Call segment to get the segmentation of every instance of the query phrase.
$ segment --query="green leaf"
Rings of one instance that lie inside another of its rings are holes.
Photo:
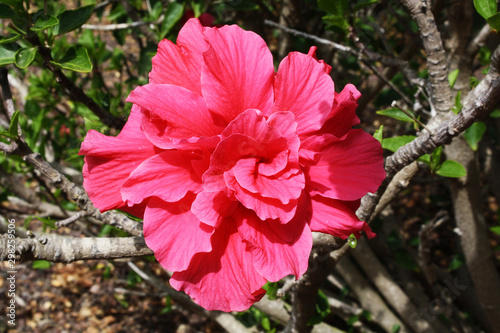
[[[410,122],[414,122],[413,119],[406,114],[404,112],[397,108],[391,108],[384,110],[380,110],[376,112],[377,114],[387,116],[401,121]],[[405,110],[409,113],[413,116],[414,116],[412,112],[407,110]]]
[[[78,72],[90,72],[93,67],[89,56],[86,48],[80,45],[77,45],[70,48],[65,54],[58,62],[52,61],[52,63],[61,67],[61,68],[70,70]]]
[[[460,113],[461,109],[462,111],[463,106],[461,102],[461,91],[458,91],[458,92],[455,98],[455,105],[456,106],[452,107],[452,111],[456,114]]]
[[[446,160],[439,166],[435,172],[436,174],[444,177],[457,178],[466,176],[466,170],[464,166],[458,162],[451,160]]]
[[[490,113],[490,117],[495,118],[500,118],[500,109],[498,109],[494,110],[494,111]]]
[[[417,137],[415,136],[397,136],[395,137],[387,138],[382,140],[382,148],[387,149],[393,152],[394,152],[401,147],[412,141]]]
[[[14,113],[12,116],[9,127],[9,132],[10,136],[16,138],[18,137],[18,133],[19,119],[20,111],[18,110],[14,112]]]
[[[472,89],[476,87],[479,83],[479,80],[475,77],[470,77],[469,84],[471,88]]]
[[[497,12],[497,4],[496,0],[474,0],[474,5],[478,13],[485,19],[487,19],[493,15]]]
[[[383,133],[384,125],[381,125],[379,129],[376,130],[373,136],[376,139],[381,143],[382,143],[383,137]]]
[[[34,262],[33,260],[32,267],[34,269],[47,269],[51,267],[51,263],[49,261],[43,260],[35,260]]]
[[[172,29],[183,16],[185,3],[173,2],[169,4],[165,13],[165,17],[161,25],[160,34],[160,39],[162,39],[169,34]]]
[[[56,229],[56,226],[54,221],[49,218],[45,218],[37,216],[35,217],[45,225],[43,226],[50,227],[52,229]]]
[[[460,256],[454,256],[450,263],[448,267],[448,271],[452,271],[457,269],[461,267],[462,266],[464,262],[463,258],[460,258]]]
[[[0,44],[4,44],[13,42],[21,38],[21,35],[17,34],[10,34],[6,36],[0,36]]]
[[[3,4],[0,4],[0,18],[5,18],[10,19],[14,17],[15,16],[15,12],[8,6]]]
[[[271,324],[269,319],[267,316],[262,318],[261,323],[262,327],[267,331],[269,331],[271,328]]]
[[[33,61],[35,58],[37,52],[37,48],[33,47],[25,47],[27,48],[22,48],[17,51],[15,55],[15,65],[20,68],[24,69],[28,67]]]
[[[429,165],[430,165],[430,161],[431,157],[429,154],[426,154],[422,155],[422,156],[418,158],[418,161],[425,163]]]
[[[431,172],[435,172],[439,167],[441,163],[440,164],[442,153],[442,146],[441,146],[437,148],[432,152],[430,162]]]
[[[66,10],[57,16],[59,22],[54,28],[54,35],[61,35],[67,33],[76,29],[83,25],[90,17],[93,11],[94,5],[89,5],[73,10]]]
[[[448,74],[448,79],[450,87],[451,88],[453,88],[456,81],[458,77],[459,71],[459,69],[457,69]]]
[[[350,247],[352,248],[356,248],[357,244],[357,239],[355,235],[353,234],[352,234],[348,237],[347,241]]]
[[[35,32],[41,31],[59,24],[59,19],[53,16],[43,15],[37,19],[35,23],[30,29]]]
[[[483,122],[476,122],[467,129],[464,133],[464,137],[473,151],[477,151],[478,147],[478,144],[481,139],[486,131],[486,124]]]
[[[262,287],[265,291],[266,289],[266,293],[271,300],[276,299],[277,297],[277,292],[279,288],[279,286],[277,282],[268,282]]]
[[[7,43],[3,44],[0,44],[0,66],[4,66],[15,62],[15,55],[18,49],[20,48],[18,44],[14,43]]]
[[[488,229],[497,235],[500,235],[500,226],[492,226],[494,227],[491,227]]]
[[[398,333],[400,331],[401,327],[399,324],[394,324],[391,329],[391,333]]]
[[[487,22],[493,30],[498,31],[500,30],[500,13],[497,13],[491,16],[492,17],[487,18]]]

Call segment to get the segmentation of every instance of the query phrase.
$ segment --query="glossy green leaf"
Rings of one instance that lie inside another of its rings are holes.
[[[3,44],[0,44],[0,66],[4,66],[15,62],[15,55],[18,49],[20,48],[18,44],[14,43],[7,43]]]
[[[453,88],[455,84],[458,77],[459,71],[459,69],[455,69],[455,70],[449,73],[448,78],[449,84],[451,88]]]
[[[464,133],[464,137],[473,151],[477,151],[478,147],[478,144],[481,139],[486,131],[486,124],[483,122],[477,122],[470,126]]]
[[[10,19],[14,17],[15,16],[15,12],[12,9],[12,8],[6,5],[2,4],[0,4],[0,18],[5,18]]]
[[[474,5],[478,13],[485,19],[487,19],[493,15],[497,12],[497,4],[496,0],[474,0]]]
[[[61,13],[58,17],[59,23],[54,26],[54,35],[61,35],[67,33],[76,29],[83,25],[90,17],[93,11],[94,5],[89,5],[73,10],[66,10]]]
[[[466,176],[466,170],[464,166],[458,162],[451,160],[446,160],[439,166],[435,172],[436,174],[444,177],[457,178]]]
[[[496,13],[487,19],[487,22],[493,30],[498,31],[500,31],[500,13]]]
[[[384,125],[381,125],[379,129],[376,130],[373,136],[376,139],[381,143],[382,143],[383,137],[383,135]]]
[[[391,108],[384,110],[380,110],[376,112],[377,114],[387,116],[401,121],[410,122],[414,122],[413,119],[406,114],[404,112],[397,108]],[[410,111],[406,110],[409,114],[413,115],[414,114]]]
[[[59,24],[59,19],[53,16],[43,15],[37,19],[34,25],[30,28],[31,30],[36,32],[41,31]]]
[[[386,138],[382,140],[382,148],[389,150],[393,152],[397,151],[399,148],[414,140],[417,137],[413,136],[395,136],[397,137]]]
[[[77,45],[70,48],[60,60],[56,62],[54,60],[52,63],[57,65],[64,69],[66,69],[78,72],[90,72],[93,67],[89,56],[86,48],[80,45]]]
[[[13,42],[21,38],[21,35],[17,34],[10,34],[6,36],[0,36],[0,44],[4,44]]]
[[[25,47],[27,48],[22,48],[17,51],[15,55],[15,62],[16,66],[23,69],[28,67],[33,61],[35,58],[37,52],[37,48],[33,47]]]
[[[183,3],[181,4],[177,2],[173,2],[169,4],[165,13],[165,17],[161,25],[160,34],[160,40],[166,37],[177,23],[182,17],[184,12],[184,8],[185,4]]]

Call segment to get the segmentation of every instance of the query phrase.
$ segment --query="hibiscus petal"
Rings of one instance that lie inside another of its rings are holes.
[[[294,219],[285,225],[273,220],[262,221],[251,211],[240,209],[235,217],[238,222],[238,231],[252,253],[254,265],[258,273],[269,281],[273,282],[278,281],[285,276],[292,274],[298,279],[307,270],[309,257],[312,247],[312,235],[309,227],[304,219]],[[293,241],[287,241],[291,237]]]
[[[231,170],[224,173],[224,179],[228,188],[234,192],[234,196],[247,208],[253,210],[261,220],[272,219],[279,219],[281,223],[288,223],[295,215],[297,207],[297,199],[290,200],[287,204],[283,204],[280,200],[273,198],[262,197],[259,193],[253,193],[240,186]]]
[[[140,107],[134,105],[128,120],[125,126],[117,137],[110,137],[93,130],[89,131],[81,147],[79,154],[85,156],[85,164],[83,169],[84,181],[84,187],[95,206],[102,211],[113,209],[122,208],[124,204],[120,190],[132,171],[139,166],[142,162],[156,154],[154,146],[147,139],[140,129],[140,120],[141,118]]]
[[[271,176],[270,177],[257,174],[256,169],[258,159],[254,158],[247,158],[245,159],[241,159],[237,162],[232,171],[237,181],[241,187],[252,193],[257,193],[264,197],[278,199],[284,204],[288,204],[293,199],[298,199],[305,185],[305,180],[304,176],[301,172],[294,174],[287,178],[279,175]]]
[[[356,114],[356,109],[358,105],[357,100],[360,98],[361,94],[353,84],[347,84],[341,92],[335,96],[335,100],[331,111],[325,124],[321,130],[322,133],[326,133],[333,134],[336,138],[343,139],[353,126],[359,125],[360,121]]]
[[[168,202],[175,202],[183,198],[188,191],[196,193],[202,190],[201,180],[193,169],[191,163],[193,159],[200,160],[202,157],[185,151],[171,150],[163,152],[152,157],[145,161],[133,171],[127,181],[123,184],[122,191],[122,198],[128,205],[140,203],[144,198],[154,196]]]
[[[292,52],[280,63],[278,71],[275,78],[275,98],[274,111],[289,111],[294,113],[297,124],[298,124],[297,131],[300,136],[320,129],[326,120],[332,108],[334,97],[334,85],[333,81],[329,75],[325,73],[324,66],[311,56],[297,52]]]
[[[266,280],[258,274],[253,265],[253,257],[238,233],[234,221],[230,219],[225,219],[222,226],[216,230],[211,239],[213,248],[212,252],[195,254],[187,270],[179,272],[175,272],[170,280],[170,284],[177,290],[183,290],[189,295],[200,305],[208,310],[235,311],[242,311],[247,309],[255,302],[259,300],[264,296],[265,292],[261,287],[265,284]]]
[[[201,96],[201,83],[202,53],[208,46],[203,36],[203,28],[198,19],[190,19],[183,27],[180,31],[177,40],[178,45],[176,45],[169,40],[165,39],[160,42],[158,46],[158,51],[152,60],[152,70],[149,75],[150,83],[159,84],[170,84],[186,88]]]
[[[209,137],[220,133],[222,129],[215,125],[211,114],[207,109],[203,98],[184,88],[167,84],[149,84],[137,88],[128,96],[127,101],[137,104],[149,111],[149,119],[143,118],[143,129],[148,138],[153,139],[156,137],[165,137],[182,139],[192,137],[200,137],[204,136]]]
[[[218,227],[221,219],[232,214],[232,213],[239,203],[234,198],[230,198],[226,191],[208,192],[205,191],[198,193],[192,205],[191,210],[202,222],[214,227]]]
[[[191,195],[178,202],[174,203],[168,203],[156,198],[152,198],[149,202],[146,209],[144,219],[144,233],[145,241],[148,247],[153,250],[156,258],[165,269],[171,271],[179,271],[187,269],[192,258],[195,254],[210,252],[212,249],[210,238],[214,232],[214,228],[202,223],[190,212],[190,206],[195,196]]]
[[[353,210],[349,207],[349,203],[345,203],[341,201],[323,197],[321,196],[315,196],[311,198],[311,207],[312,213],[310,223],[310,227],[312,231],[320,232],[333,235],[344,239],[348,238],[352,233],[359,237],[361,231],[365,231],[370,239],[375,236],[366,222],[360,221]]]
[[[348,200],[355,200],[360,198],[368,192],[375,192],[385,177],[382,150],[380,143],[370,135],[361,129],[356,129],[350,131],[345,140],[330,144],[327,148],[322,151],[323,155],[321,160],[316,164],[310,166],[308,174],[310,180],[307,185],[309,190],[312,194],[319,194],[333,199]]]
[[[245,110],[253,108],[261,110],[265,114],[271,113],[273,100],[273,90],[272,85],[274,73],[272,55],[263,39],[258,35],[252,32],[244,30],[235,25],[216,28],[205,31],[204,35],[210,45],[203,55],[205,63],[202,69],[201,79],[203,96],[204,96],[209,110],[220,115],[228,123]]]

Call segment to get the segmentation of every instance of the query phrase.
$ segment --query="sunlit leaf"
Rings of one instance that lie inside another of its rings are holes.
[[[410,122],[414,122],[414,120],[413,119],[398,108],[391,108],[384,110],[380,110],[376,112],[377,114],[387,116],[401,121]],[[413,116],[413,112],[406,110],[407,112]]]
[[[448,78],[449,84],[451,88],[453,88],[455,84],[458,77],[459,71],[459,69],[455,69],[455,70],[450,73],[449,72]]]
[[[53,16],[43,15],[37,19],[35,23],[30,29],[33,31],[37,32],[55,26],[59,24],[59,19]]]
[[[384,125],[381,125],[379,129],[376,130],[373,136],[376,139],[381,143],[382,143],[383,137],[383,133]]]
[[[412,141],[417,137],[413,136],[398,136],[396,137],[386,138],[382,140],[382,148],[387,149],[393,152],[394,152],[401,147]]]
[[[7,43],[3,44],[0,44],[0,66],[4,66],[15,62],[15,55],[18,49],[20,48],[18,44],[14,43]]]
[[[34,262],[33,260],[32,267],[34,269],[47,269],[51,267],[51,263],[49,261],[43,260],[35,260]]]
[[[15,55],[15,62],[16,66],[23,69],[28,67],[33,61],[35,58],[37,52],[37,48],[33,47],[25,47],[27,48],[22,48],[17,51]]]
[[[53,61],[52,63],[57,65],[64,69],[66,69],[78,72],[90,72],[93,67],[89,56],[86,48],[80,45],[72,46],[59,61]]]
[[[474,5],[478,13],[485,19],[487,19],[493,15],[497,12],[497,4],[496,0],[474,0]]]
[[[435,172],[436,174],[444,177],[457,178],[466,176],[466,170],[464,166],[458,162],[451,160],[446,160],[439,166]]]
[[[21,35],[17,34],[10,34],[6,36],[0,36],[0,44],[4,44],[13,42],[21,38]]]

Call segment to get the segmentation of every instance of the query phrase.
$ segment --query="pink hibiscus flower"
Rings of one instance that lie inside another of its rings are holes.
[[[373,234],[365,222],[359,221],[355,214],[362,196],[376,190],[385,176],[381,146],[371,135],[352,127],[359,124],[355,111],[360,94],[353,85],[348,85],[337,95],[330,75],[331,67],[315,58],[315,47],[307,54],[295,52],[288,55],[274,72],[272,55],[261,37],[236,26],[204,28],[197,19],[191,19],[183,27],[175,44],[167,40],[160,42],[148,85],[136,88],[127,99],[134,104],[126,126],[117,137],[109,137],[90,130],[79,152],[85,155],[84,186],[93,202],[102,211],[118,208],[144,218],[144,234],[146,242],[164,268],[173,273],[170,284],[178,290],[183,290],[207,310],[238,311],[247,309],[266,293],[262,288],[266,281],[277,281],[290,274],[298,278],[306,271],[312,244],[312,230],[345,238],[364,230],[370,238]]]

